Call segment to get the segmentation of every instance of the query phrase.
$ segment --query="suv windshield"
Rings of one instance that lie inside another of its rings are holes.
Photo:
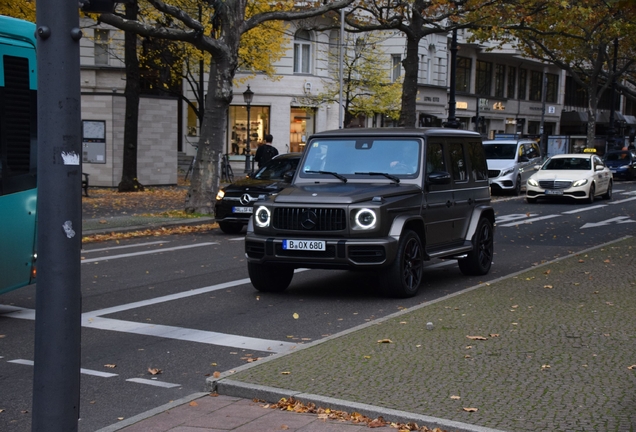
[[[286,172],[296,169],[300,158],[274,158],[261,168],[254,174],[253,178],[261,180],[279,180],[283,179]]]
[[[517,148],[517,144],[485,144],[484,146],[486,157],[486,159],[492,160],[493,159],[497,159],[514,160],[516,154]]]
[[[421,142],[417,139],[396,139],[386,138],[382,139],[364,138],[357,139],[317,139],[310,142],[306,149],[306,155],[300,176],[320,175],[315,172],[332,173],[343,175],[362,175],[372,173],[377,176],[377,173],[385,173],[393,175],[415,176],[418,172],[421,158]]]

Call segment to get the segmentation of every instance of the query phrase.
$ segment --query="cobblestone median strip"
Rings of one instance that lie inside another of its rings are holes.
[[[329,400],[413,414],[415,419],[424,416],[476,427],[513,431],[576,430],[636,430],[634,395],[636,380],[636,239],[631,237],[564,258],[424,305],[307,346],[289,355],[275,356],[240,369],[227,377],[226,388],[237,387],[238,381],[258,395],[270,393],[268,401],[275,402],[283,394],[304,394]],[[208,383],[224,393],[222,380]],[[469,430],[448,423],[447,427],[457,430]],[[433,330],[426,330],[429,322],[433,323]],[[266,392],[255,392],[260,385]]]

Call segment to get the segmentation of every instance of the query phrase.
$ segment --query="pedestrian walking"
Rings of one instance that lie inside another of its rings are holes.
[[[259,146],[256,152],[254,160],[258,163],[258,167],[260,168],[263,166],[278,154],[278,150],[272,146],[273,137],[271,134],[267,134],[263,137],[265,141],[263,145]]]

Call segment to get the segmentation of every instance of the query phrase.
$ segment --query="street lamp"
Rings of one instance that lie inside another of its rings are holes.
[[[456,60],[458,48],[457,41],[457,30],[456,28],[452,30],[452,35],[450,51],[451,55],[450,60],[451,73],[450,78],[450,89],[448,107],[448,119],[444,126],[444,127],[458,129],[460,125],[458,120],[456,118]]]
[[[246,148],[245,153],[246,151],[245,166],[245,173],[251,173],[250,161],[251,157],[250,150],[250,113],[251,103],[253,99],[254,92],[250,91],[250,86],[248,85],[246,90],[243,94],[244,100],[247,106],[247,129]]]

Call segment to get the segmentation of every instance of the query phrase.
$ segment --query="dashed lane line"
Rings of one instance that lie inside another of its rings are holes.
[[[149,246],[159,244],[163,244],[171,242],[169,241],[155,241],[151,242],[140,243],[127,245],[116,246],[104,248],[90,249],[82,249],[80,253],[88,253],[106,251],[124,249],[128,248],[141,247]]]
[[[158,381],[156,380],[152,380],[140,378],[132,378],[130,379],[126,379],[127,382],[132,382],[142,384],[149,385],[166,388],[172,388],[181,386],[180,384],[176,384]]]
[[[118,374],[109,373],[105,372],[87,369],[81,368],[80,373],[87,375],[95,376],[104,378],[108,378],[118,376]],[[19,364],[32,366],[34,365],[34,361],[22,359],[16,359],[14,360],[10,360],[6,362],[10,363]]]

